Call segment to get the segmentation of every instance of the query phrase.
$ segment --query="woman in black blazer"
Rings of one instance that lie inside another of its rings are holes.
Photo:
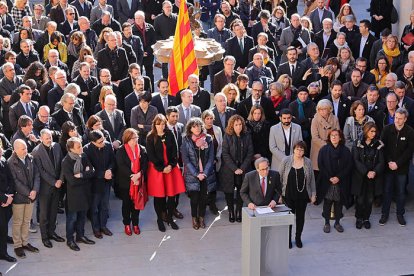
[[[223,140],[222,153],[222,165],[219,172],[220,186],[225,195],[226,200],[229,212],[229,221],[233,223],[234,221],[241,222],[242,217],[241,216],[242,200],[240,194],[240,190],[243,180],[245,174],[251,170],[251,164],[254,154],[251,136],[247,131],[244,119],[239,115],[233,115],[229,120]],[[236,213],[234,211],[234,188],[237,188]]]
[[[122,211],[123,221],[125,228],[125,233],[130,237],[132,234],[130,223],[132,222],[134,234],[140,235],[140,229],[138,225],[139,221],[139,214],[143,207],[137,205],[137,201],[131,198],[130,191],[136,191],[136,188],[142,188],[146,189],[145,179],[148,163],[148,158],[145,148],[138,144],[138,134],[136,130],[132,128],[128,128],[124,132],[122,139],[123,144],[116,153],[116,161],[118,170],[117,173],[117,182],[119,186],[119,193],[122,200]]]

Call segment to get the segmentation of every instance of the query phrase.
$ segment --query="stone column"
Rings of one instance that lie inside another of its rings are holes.
[[[414,0],[394,0],[393,2],[395,7],[398,12],[399,16],[399,22],[396,22],[398,23],[392,25],[393,29],[393,34],[395,34],[400,38],[402,34],[404,26],[410,23],[410,14],[411,12],[414,8]]]

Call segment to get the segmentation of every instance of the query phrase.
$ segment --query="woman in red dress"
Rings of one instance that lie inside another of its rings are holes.
[[[158,227],[161,232],[165,232],[165,226],[163,222],[163,214],[167,213],[167,224],[175,230],[179,228],[172,218],[175,207],[175,195],[185,192],[185,187],[183,177],[177,163],[178,159],[177,143],[174,134],[166,127],[167,121],[164,115],[159,114],[154,117],[151,131],[148,135],[146,144],[149,162],[148,175],[148,195],[154,197],[154,207],[157,214],[157,221]]]

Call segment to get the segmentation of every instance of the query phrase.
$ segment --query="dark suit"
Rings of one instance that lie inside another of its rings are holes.
[[[257,206],[268,206],[273,199],[277,203],[282,193],[282,188],[280,180],[280,176],[278,172],[270,170],[266,179],[267,184],[266,193],[264,196],[263,194],[260,181],[260,176],[256,170],[249,172],[245,175],[240,191],[240,195],[244,203],[247,205],[251,202]]]
[[[370,58],[372,47],[376,39],[372,34],[369,34],[368,38],[363,48],[362,55],[362,57],[366,58],[368,62],[366,70],[369,71],[369,69],[374,67],[375,64],[370,64]],[[360,34],[355,37],[354,43],[351,46],[352,53],[354,58],[356,59],[356,58],[360,57],[360,46],[362,35]]]
[[[363,74],[361,81],[362,82],[369,85],[374,85],[376,84],[376,80],[374,75],[371,72],[367,71]],[[351,77],[352,71],[347,75],[346,82],[351,81]]]
[[[254,45],[253,39],[249,36],[244,36],[243,40],[244,42],[243,53],[242,51],[239,44],[239,40],[236,36],[227,40],[225,45],[226,55],[232,55],[236,60],[235,68],[246,68],[248,63],[248,59],[249,51]]]
[[[292,79],[292,82],[293,86],[297,87],[301,86],[303,82],[302,79],[303,75],[305,72],[305,67],[299,62],[297,62],[293,76],[292,77],[291,66],[288,61],[279,66],[277,75],[275,79],[276,80],[278,80],[280,76],[284,74],[288,74]]]
[[[5,159],[0,156],[0,204],[6,203],[8,197],[5,195],[15,194],[15,186],[13,178],[9,167]],[[12,204],[7,207],[0,207],[0,256],[4,256],[7,252],[8,223],[12,215]]]
[[[315,8],[309,15],[309,17],[312,23],[313,31],[316,33],[322,30],[323,30],[322,21],[327,18],[330,18],[334,23],[334,17],[333,13],[325,8],[323,8],[322,20],[321,18],[320,20],[318,8]]]
[[[251,31],[251,36],[254,40],[254,44],[257,45],[257,38],[259,33],[264,32],[268,35],[268,40],[267,45],[270,49],[275,50],[276,50],[276,43],[275,39],[276,33],[276,26],[272,23],[268,22],[268,31],[266,32],[264,31],[262,23],[259,21],[252,26]],[[273,60],[274,56],[271,56],[272,60]],[[270,52],[269,55],[270,57]]]
[[[155,96],[154,96],[151,101],[150,104],[153,106],[157,108],[158,112],[164,115],[166,115],[166,110],[164,110],[164,106],[160,94],[159,94]],[[167,103],[168,107],[171,106],[175,106],[175,97],[170,95],[166,96],[168,97]]]
[[[264,110],[265,115],[267,120],[269,121],[272,126],[276,123],[276,120],[274,112],[274,108],[272,103],[270,99],[264,96],[263,95],[260,99],[260,105]],[[250,96],[241,102],[240,103],[237,108],[237,114],[241,115],[246,121],[249,114],[253,104],[252,101],[252,97],[250,94]]]
[[[206,90],[200,87],[199,88],[197,94],[193,95],[193,102],[192,104],[197,106],[200,107],[202,113],[203,112],[210,108],[211,102],[211,100],[210,93]],[[182,91],[179,91],[176,96],[176,105],[182,104],[180,92]]]
[[[330,57],[330,49],[333,43],[336,38],[337,33],[333,30],[332,30],[330,35],[326,43],[326,45],[324,45],[324,40],[323,38],[324,30],[320,30],[322,31],[317,32],[314,37],[315,41],[314,41],[318,46],[320,54],[321,57],[326,59],[329,55]]]
[[[20,101],[19,101],[10,106],[9,111],[9,117],[10,125],[12,129],[13,132],[16,132],[18,127],[17,128],[18,119],[23,115],[27,115],[33,119],[35,119],[39,106],[38,102],[34,101],[32,101],[28,103],[30,107],[30,113],[32,114],[27,114],[25,108]]]
[[[211,91],[211,93],[216,94],[220,92],[225,85],[229,83],[225,74],[224,69],[214,75],[213,87],[213,91]],[[237,80],[237,77],[241,74],[237,71],[233,70],[231,78],[231,83],[235,84]]]
[[[117,47],[115,51],[116,58],[112,62],[111,53],[112,51],[107,47],[103,48],[105,49],[100,50],[98,54],[97,65],[100,68],[108,68],[110,71],[112,77],[112,81],[116,81],[124,79],[127,76],[128,72],[129,63],[127,58],[126,51],[122,48]],[[113,65],[117,65],[116,67]]]
[[[126,22],[127,22],[128,19],[134,19],[134,13],[138,10],[142,10],[141,1],[137,0],[131,0],[131,8],[130,8],[127,0],[118,0],[117,3],[117,8],[119,17],[119,21],[121,25]]]
[[[104,109],[95,114],[100,117],[102,119],[103,123],[103,128],[109,132],[111,138],[115,141],[115,140],[122,141],[122,137],[123,133],[126,128],[126,124],[124,116],[124,112],[118,109],[117,108],[114,112],[114,121],[115,129],[113,128],[108,115],[106,111]]]
[[[93,88],[97,86],[98,84],[98,79],[92,76],[85,80],[80,76],[82,75],[78,75],[72,82],[76,83],[80,88],[81,93],[77,96],[84,101],[84,107],[86,112],[89,117],[93,112],[91,112],[92,108],[91,103],[91,95]],[[87,96],[82,94],[83,92],[87,92]]]
[[[253,61],[253,58],[254,54],[258,53],[258,46],[255,46],[249,50],[248,60],[249,62]],[[265,46],[267,49],[269,57],[270,60],[274,62],[275,60],[275,51],[271,48],[269,46]]]
[[[381,133],[383,126],[384,119],[384,115],[386,108],[385,104],[381,102],[380,98],[373,106],[371,110],[369,110],[368,104],[365,96],[361,101],[363,102],[366,111],[366,115],[367,115],[374,119],[375,123],[379,129],[380,134]]]
[[[33,121],[33,133],[38,139],[40,136],[40,131],[43,129],[49,129],[52,133],[53,140],[54,142],[58,142],[60,138],[61,134],[61,129],[54,118],[49,116],[47,124],[40,121],[38,117]]]
[[[75,0],[77,1],[73,1],[71,4],[77,9],[79,16],[85,16],[88,18],[90,18],[90,15],[93,7],[91,2],[87,1],[84,1],[83,6],[81,5],[79,0]]]
[[[94,87],[90,95],[91,100],[90,105],[90,112],[94,113],[96,112],[93,112],[94,109],[99,100],[99,96],[102,88],[103,87],[102,83],[100,83]],[[112,83],[110,85],[112,88],[113,92],[114,92],[117,99],[117,108],[121,110],[123,110],[124,104],[124,98],[122,98],[120,97],[120,93],[117,85],[116,85]]]
[[[84,134],[85,130],[85,125],[83,117],[79,109],[75,107],[74,109],[73,107],[72,115],[73,119],[70,119],[69,115],[68,114],[63,108],[59,110],[52,114],[59,126],[62,127],[62,126],[65,122],[70,120],[71,121],[75,124],[77,128],[77,132],[82,136]]]
[[[138,65],[142,66],[143,61],[143,57],[144,53],[142,42],[140,37],[136,35],[132,35],[131,37],[127,38],[123,37],[123,41],[131,46],[134,53],[135,53],[136,59],[136,63],[138,63]],[[130,63],[132,63],[130,59]]]
[[[11,33],[15,31],[15,26],[12,16],[8,13],[6,13],[6,18],[5,22],[2,22],[2,28],[10,32]]]
[[[130,126],[130,122],[131,112],[132,108],[133,108],[138,105],[139,101],[139,100],[135,92],[132,92],[125,97],[124,103],[124,107],[125,119],[128,126]]]
[[[56,103],[58,103],[61,99],[64,93],[64,90],[59,86],[55,86],[57,87],[52,88],[47,95],[47,104],[50,110],[50,113],[53,113],[55,109]]]
[[[343,84],[342,89],[342,94],[347,97],[351,97],[351,101],[353,101],[361,99],[365,94],[366,93],[369,86],[369,85],[361,81],[360,85],[357,88],[357,90],[355,90],[352,81],[351,81]]]
[[[58,30],[64,35],[68,45],[69,43],[69,34],[76,30],[79,30],[79,26],[77,21],[75,19],[73,22],[73,28],[72,28],[67,20],[65,20],[65,21],[58,25]]]
[[[407,124],[411,126],[412,127],[414,127],[414,100],[406,96],[404,96],[402,104],[401,108],[402,107],[403,107],[408,111],[409,115],[407,120]]]
[[[61,5],[57,5],[57,6],[51,8],[50,13],[50,19],[55,22],[56,22],[58,26],[61,23],[65,21],[65,12],[62,8]],[[74,9],[75,13],[75,20],[78,20],[79,16],[76,7],[72,6],[73,5],[68,5],[68,7],[70,7]]]
[[[230,107],[226,107],[225,112],[225,123],[223,126],[221,119],[220,121],[220,116],[218,111],[216,107],[215,106],[212,110],[215,116],[213,124],[221,129],[222,134],[224,135],[228,122],[231,116],[233,116],[235,113],[236,115],[236,110]]]
[[[342,128],[343,130],[346,119],[350,116],[350,111],[351,101],[344,95],[342,95],[339,100],[338,109],[338,114],[335,114],[335,110],[333,108],[333,113],[338,119],[340,126],[341,130]],[[331,95],[329,95],[325,97],[322,99],[327,99],[333,103],[333,101]]]
[[[35,163],[39,169],[40,177],[39,203],[40,215],[40,230],[42,239],[47,239],[55,233],[56,225],[55,221],[56,221],[60,189],[55,187],[56,181],[60,179],[61,167],[61,163],[63,159],[63,154],[60,145],[57,143],[52,143],[50,149],[47,149],[45,145],[41,143],[34,149],[32,153]]]

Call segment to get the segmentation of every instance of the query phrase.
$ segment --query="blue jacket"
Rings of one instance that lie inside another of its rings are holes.
[[[185,136],[182,141],[181,149],[181,153],[184,166],[184,178],[187,191],[200,191],[200,182],[197,177],[199,173],[199,168],[198,153],[190,137]],[[205,151],[204,159],[202,161],[204,174],[207,176],[207,191],[211,192],[216,190],[216,179],[214,169],[214,148],[211,136],[207,134],[206,139],[208,147]]]
[[[209,20],[213,20],[215,16],[221,5],[221,0],[201,0],[200,3],[202,13],[201,16],[200,20],[204,22],[208,21]],[[215,3],[217,5],[212,5]]]

